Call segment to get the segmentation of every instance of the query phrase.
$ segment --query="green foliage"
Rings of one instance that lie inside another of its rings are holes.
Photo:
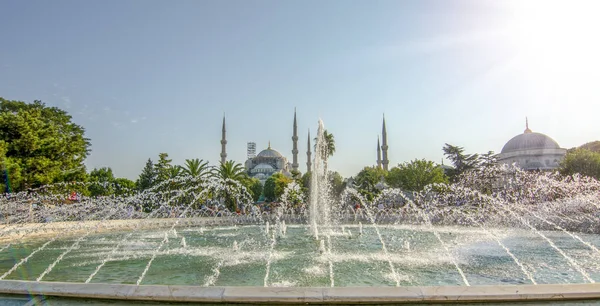
[[[334,136],[326,130],[324,130],[323,133],[326,145],[324,149],[326,151],[322,152],[321,156],[327,156],[328,158],[332,156],[335,152],[336,151],[335,142]],[[314,149],[316,152],[317,148],[318,137],[315,137],[314,140],[315,144]]]
[[[87,189],[90,191],[91,196],[106,196],[114,194],[115,192],[113,184],[115,180],[112,170],[112,168],[104,167],[99,169],[95,169],[91,171],[89,176],[90,184]]]
[[[256,202],[260,197],[263,191],[263,187],[259,179],[247,177],[247,178],[242,181],[242,185],[245,187],[252,197],[253,201]]]
[[[138,179],[136,183],[137,186],[136,186],[138,190],[143,190],[141,191],[151,188],[155,184],[157,177],[153,162],[150,158],[149,158]]]
[[[239,181],[241,181],[247,177],[244,167],[239,163],[232,161],[228,161],[224,163],[221,163],[219,167],[213,170],[213,175],[214,175],[224,180],[229,179]]]
[[[84,137],[84,128],[71,122],[72,117],[66,112],[55,107],[48,107],[39,101],[29,104],[24,102],[6,100],[0,97],[0,141],[4,142],[2,146],[4,167],[8,168],[12,187],[14,191],[19,191],[29,188],[58,182],[73,181],[85,181],[87,174],[83,163],[89,152],[90,141]]]
[[[331,193],[332,191],[333,195],[337,197],[337,196],[341,195],[342,191],[345,189],[346,185],[343,178],[338,172],[334,171],[330,171],[328,174],[328,177],[331,188]]]
[[[380,193],[380,191],[377,187],[377,184],[383,180],[384,180],[387,175],[386,171],[380,168],[376,167],[364,167],[357,175],[354,181],[354,186],[360,194],[361,193],[369,201],[373,199],[374,197]]]
[[[600,141],[592,141],[580,146],[579,148],[581,149],[585,149],[593,152],[600,153]]]
[[[448,179],[444,173],[442,168],[431,161],[414,159],[414,161],[404,163],[390,170],[387,176],[386,181],[389,186],[395,188],[400,188],[407,191],[422,191],[426,185],[437,183],[447,183]]]
[[[200,159],[196,158],[197,159],[187,159],[185,160],[185,164],[182,168],[182,172],[183,174],[198,178],[203,178],[209,174],[209,171],[208,162],[204,161]]]
[[[136,183],[133,181],[126,178],[115,178],[114,183],[115,195],[121,196],[122,195],[128,195],[133,193],[136,188]]]
[[[115,178],[111,168],[109,167],[104,167],[99,169],[95,169],[90,172],[88,188],[89,195],[93,196],[128,195],[132,193],[136,186],[134,182],[126,178]]]
[[[582,175],[589,176],[600,180],[600,153],[590,151],[586,149],[575,149],[575,150],[568,152],[565,157],[562,161],[559,170],[561,174],[566,175],[570,175],[578,173]]]
[[[487,151],[489,152],[480,155],[479,159],[479,163],[481,167],[485,168],[489,168],[494,166],[498,164],[498,155],[493,152],[495,151]]]
[[[168,158],[168,153],[159,153],[159,158],[158,162],[154,165],[154,170],[156,174],[157,182],[158,183],[163,182],[171,178],[171,174],[172,174],[171,170],[172,166],[171,164],[172,160]]]
[[[469,170],[475,169],[479,167],[480,160],[478,154],[465,154],[463,147],[454,146],[446,143],[443,149],[444,154],[452,163],[455,169],[450,169],[447,174],[453,182],[458,178],[459,175]]]
[[[265,183],[263,191],[266,200],[270,202],[278,200],[283,193],[285,189],[288,184],[292,183],[292,179],[286,176],[281,173],[275,173],[268,178]]]
[[[243,184],[248,177],[243,166],[239,163],[232,161],[228,161],[224,163],[221,163],[219,167],[213,169],[212,175],[217,177],[228,182],[226,183],[232,185],[235,183],[226,180],[236,181]],[[225,200],[225,205],[232,211],[236,211],[238,207],[237,206],[238,203],[231,197],[227,194],[224,200]]]

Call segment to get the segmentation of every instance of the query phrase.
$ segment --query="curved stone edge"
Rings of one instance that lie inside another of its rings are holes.
[[[242,303],[313,303],[317,304],[328,303],[363,304],[374,303],[457,302],[518,301],[543,301],[600,299],[600,284],[575,284],[521,285],[447,286],[375,287],[337,287],[333,288],[315,287],[204,287],[195,286],[135,285],[123,284],[44,282],[1,280],[0,285],[0,293],[22,295],[35,295],[93,299],[109,299],[171,302]]]

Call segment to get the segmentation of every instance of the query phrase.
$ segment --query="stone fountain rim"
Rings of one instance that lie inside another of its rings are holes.
[[[7,294],[33,296],[44,296],[91,299],[102,299],[134,301],[185,302],[224,303],[272,303],[287,304],[293,303],[324,304],[412,303],[501,302],[582,300],[600,299],[600,283],[574,284],[510,285],[450,286],[367,287],[216,287],[210,287],[171,285],[139,285],[125,284],[44,282],[9,280],[0,280],[0,293]]]

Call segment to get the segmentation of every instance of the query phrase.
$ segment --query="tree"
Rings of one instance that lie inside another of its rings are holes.
[[[151,159],[149,158],[138,179],[136,183],[137,187],[137,189],[141,190],[145,190],[150,188],[155,185],[156,179],[156,171],[154,167],[154,165]]]
[[[113,174],[112,169],[108,167],[103,167],[99,169],[95,169],[91,171],[89,176],[90,184],[88,188],[92,196],[106,196],[114,194],[114,186],[113,186],[115,178]]]
[[[225,181],[225,185],[226,184],[231,187],[236,187],[236,182],[243,184],[248,177],[243,166],[239,163],[232,161],[228,161],[224,163],[221,163],[219,167],[214,168],[212,174],[213,176]],[[225,204],[231,211],[237,211],[238,207],[237,201],[233,198],[231,194],[228,193],[224,195]]]
[[[126,178],[115,178],[114,183],[115,195],[126,195],[132,193],[134,189],[135,190],[136,186],[135,182]]]
[[[584,149],[575,149],[575,150],[568,152],[565,157],[561,162],[559,172],[564,175],[572,175],[578,173],[582,175],[588,176],[592,177],[596,179],[600,179],[600,153],[594,152]]]
[[[195,178],[204,178],[209,173],[208,162],[204,161],[200,159],[196,158],[197,159],[187,159],[185,160],[185,164],[182,168],[182,172],[187,175],[191,176]]]
[[[278,200],[283,193],[288,184],[292,183],[292,179],[286,176],[281,173],[275,173],[266,180],[263,192],[265,197],[269,202]]]
[[[479,165],[479,154],[465,154],[463,147],[454,146],[446,143],[443,149],[444,155],[453,163],[454,169],[449,170],[448,174],[452,180],[456,180],[457,177],[464,172],[469,170],[476,169]]]
[[[342,192],[345,189],[346,185],[343,178],[338,172],[334,171],[331,171],[328,173],[328,177],[331,188],[331,190],[334,196],[339,196]]]
[[[172,166],[169,168],[168,169],[167,176],[168,174],[168,179],[175,179],[179,177],[182,173],[182,167],[177,165],[176,166]]]
[[[172,166],[171,164],[172,160],[168,158],[168,153],[160,153],[158,162],[154,165],[157,179],[158,182],[162,182],[168,180],[171,176],[172,172],[171,171]]]
[[[255,178],[246,177],[242,182],[242,184],[247,190],[250,194],[254,202],[258,201],[263,191],[263,187],[259,179]]]
[[[377,187],[377,184],[383,180],[384,180],[387,175],[386,171],[380,168],[376,167],[364,167],[356,176],[354,181],[354,185],[355,189],[364,196],[370,201],[377,195],[381,192]]]
[[[495,151],[487,151],[489,152],[480,155],[479,160],[479,165],[484,168],[488,168],[497,165],[498,162],[497,158],[498,156],[493,152]]]
[[[218,177],[224,180],[229,179],[238,181],[242,181],[247,175],[243,166],[239,163],[232,161],[228,161],[222,164],[218,167],[213,170],[213,175]]]
[[[323,137],[326,143],[325,150],[326,151],[322,152],[322,156],[326,156],[328,158],[332,156],[335,152],[336,151],[334,135],[325,130],[323,132]],[[314,149],[316,152],[317,148],[318,137],[315,137],[314,140],[315,144]]]
[[[391,169],[388,174],[386,180],[387,184],[391,187],[398,188],[408,191],[422,191],[425,186],[435,183],[447,183],[448,179],[444,173],[444,170],[433,162],[424,159],[418,160],[416,159],[413,161],[405,163]]]
[[[72,117],[66,112],[55,107],[49,107],[37,100],[30,104],[20,101],[11,101],[0,98],[0,139],[4,144],[4,167],[8,168],[13,190],[18,191],[51,183],[60,182],[85,181],[87,174],[83,162],[89,153],[90,141],[84,137],[84,129],[71,121]]]
[[[590,151],[600,153],[600,141],[592,141],[580,146],[579,148],[582,149],[586,149]]]

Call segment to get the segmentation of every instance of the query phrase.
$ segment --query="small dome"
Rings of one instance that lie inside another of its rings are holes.
[[[560,149],[560,148],[557,142],[548,136],[540,133],[536,133],[526,130],[526,132],[522,134],[518,135],[514,137],[506,143],[502,149],[501,153],[507,153],[517,151],[527,150],[534,149]]]
[[[282,154],[281,154],[277,151],[269,147],[269,148],[266,149],[260,152],[257,156],[260,157],[280,158],[283,158]]]
[[[257,170],[261,169],[266,170],[272,170],[274,169],[273,166],[270,165],[265,163],[260,163],[262,164],[259,164],[253,168],[253,170]]]

